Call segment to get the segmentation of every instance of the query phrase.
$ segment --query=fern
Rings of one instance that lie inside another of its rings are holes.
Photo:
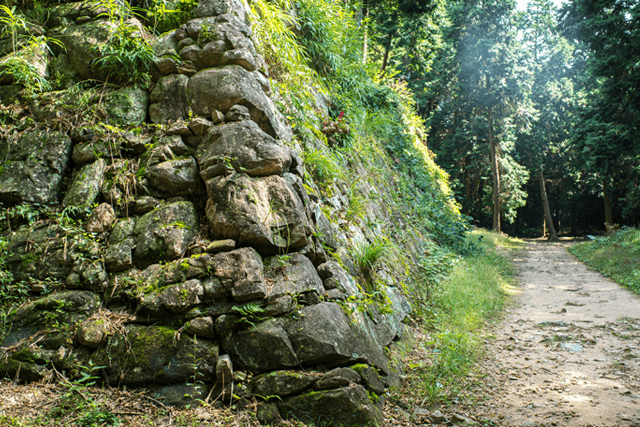
[[[252,317],[260,317],[266,310],[257,303],[248,303],[241,306],[233,306],[232,311],[237,313],[243,316]]]

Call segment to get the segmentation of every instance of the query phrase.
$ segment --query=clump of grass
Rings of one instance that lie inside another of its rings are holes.
[[[344,170],[338,155],[332,152],[324,152],[321,150],[316,150],[306,154],[305,159],[305,164],[309,167],[314,178],[320,183],[326,186],[330,185],[337,180],[343,179],[346,176]]]
[[[572,246],[569,251],[591,267],[609,277],[618,283],[640,295],[640,229],[624,227],[610,236],[597,238],[593,241],[581,243]]]
[[[448,277],[436,283],[433,287],[430,311],[433,315],[426,326],[433,330],[431,346],[431,366],[418,372],[420,377],[417,381],[425,401],[432,404],[446,400],[449,395],[455,394],[456,387],[478,359],[482,349],[481,331],[488,321],[501,313],[511,294],[515,291],[512,265],[507,257],[509,252],[522,248],[522,242],[485,231],[475,231],[467,238],[479,243],[480,249],[472,255],[467,255],[454,265]]]
[[[352,253],[354,263],[358,269],[360,275],[368,289],[365,289],[370,293],[376,290],[375,283],[375,277],[376,268],[390,248],[390,244],[380,241],[379,242],[365,243],[355,246]]]

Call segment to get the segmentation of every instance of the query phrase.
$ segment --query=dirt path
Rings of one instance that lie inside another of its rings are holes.
[[[578,262],[566,250],[568,243],[553,244],[529,242],[516,263],[523,286],[517,306],[513,308],[496,331],[496,339],[490,346],[490,356],[483,368],[487,374],[484,394],[487,398],[471,411],[475,419],[501,426],[599,426],[640,426],[640,298]]]

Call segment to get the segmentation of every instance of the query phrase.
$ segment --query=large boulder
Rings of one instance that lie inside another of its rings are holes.
[[[196,380],[210,382],[215,380],[215,367],[218,355],[218,346],[206,340],[200,339],[194,339],[186,335],[179,335],[177,330],[159,326],[126,325],[126,334],[111,337],[107,346],[103,349],[94,354],[94,362],[105,367],[106,377],[111,384],[116,384],[135,386],[158,384],[171,384],[192,382]]]
[[[249,108],[251,119],[257,123],[268,135],[285,140],[291,140],[292,136],[291,130],[285,124],[283,118],[254,75],[237,64],[223,67],[202,70],[189,79],[187,90],[188,97],[192,110],[196,115],[209,117],[216,110],[226,113],[232,106],[239,104]]]
[[[324,287],[328,290],[336,289],[345,295],[350,296],[355,295],[359,293],[358,287],[356,282],[342,266],[335,261],[329,261],[322,264],[317,267],[317,271],[320,277],[323,281]]]
[[[206,210],[212,239],[232,239],[240,244],[254,247],[262,254],[280,253],[304,247],[307,243],[308,222],[303,204],[296,192],[286,180],[279,176],[271,176],[264,178],[251,178],[244,174],[235,174],[223,177],[216,177],[206,182],[209,198]]]
[[[95,162],[83,165],[74,176],[63,201],[63,206],[73,206],[88,209],[97,201],[107,165],[105,159],[100,159]]]
[[[120,219],[115,225],[112,230],[108,240],[108,246],[106,250],[104,260],[106,268],[112,272],[116,272],[126,270],[134,267],[133,258],[133,250],[135,246],[135,242],[133,236],[135,225],[135,218],[131,217]]]
[[[279,318],[272,318],[244,331],[239,332],[232,336],[227,348],[234,358],[234,364],[243,369],[247,369],[254,372],[261,372],[290,368],[300,365],[284,327],[284,320]]]
[[[266,285],[263,273],[263,264],[260,256],[253,248],[243,248],[233,251],[220,253],[214,256],[212,262],[214,274],[220,279],[221,283],[233,296],[238,301],[243,301],[264,298],[266,294]]]
[[[7,322],[8,332],[0,343],[0,376],[18,377],[22,380],[33,381],[43,378],[52,366],[69,373],[76,372],[79,367],[86,364],[89,359],[89,353],[82,349],[73,349],[74,326],[97,312],[101,304],[100,297],[95,293],[84,291],[65,291],[51,294],[33,301],[8,314]]]
[[[138,174],[144,176],[153,190],[153,194],[159,197],[193,196],[204,193],[204,186],[200,177],[199,170],[196,160],[188,154],[190,149],[184,142],[180,135],[173,135],[160,138],[145,154],[142,159]],[[189,133],[189,129],[184,125]]]
[[[315,382],[320,378],[320,374],[288,371],[275,371],[269,373],[258,375],[253,379],[254,393],[264,397],[274,396],[285,397],[303,392],[312,387]]]
[[[119,22],[106,19],[95,19],[79,24],[75,23],[62,27],[52,35],[64,43],[64,48],[70,64],[77,74],[80,80],[96,79],[96,77],[103,78],[99,66],[95,64],[95,60],[101,57],[101,50],[106,47],[114,33],[118,30]],[[144,31],[141,23],[136,18],[131,18],[122,24]]]
[[[275,139],[260,129],[256,123],[250,120],[233,123],[211,128],[198,148],[197,157],[202,177],[205,181],[216,176],[226,174],[229,165],[234,168],[236,172],[243,172],[250,176],[257,176],[280,175],[287,170],[291,164],[291,154],[287,148],[277,143]]]
[[[268,297],[268,301],[274,301],[282,296],[289,295],[295,296],[313,291],[318,296],[323,295],[325,291],[322,282],[310,260],[305,256],[299,253],[292,253],[287,255],[270,257],[265,260],[265,276],[271,285]]]
[[[115,91],[109,94],[106,98],[106,109],[108,114],[108,118],[111,124],[118,125],[139,125],[144,123],[146,119],[149,102],[149,95],[148,91],[137,86],[130,86]]]
[[[101,129],[96,127],[78,127],[73,130],[72,135],[76,139],[81,140],[84,142],[75,144],[73,148],[72,160],[78,166],[93,162],[99,159],[112,159],[120,157],[122,145],[120,140],[108,134]]]
[[[294,417],[298,419],[322,419],[323,424],[332,426],[369,427],[380,427],[384,426],[382,413],[371,401],[365,389],[361,385],[353,384],[350,386],[331,390],[315,391],[292,397],[276,403],[281,416],[285,418]]]
[[[16,281],[29,280],[28,279],[65,281],[76,262],[100,257],[100,245],[88,236],[83,229],[66,229],[58,225],[37,223],[31,226],[23,226],[9,236],[7,267],[13,274]]]
[[[185,157],[172,160],[168,160],[154,164],[148,164],[145,172],[145,176],[148,180],[150,185],[157,191],[158,196],[169,197],[196,195],[204,193],[204,187],[199,172],[198,166],[195,159],[189,155]]]
[[[363,331],[347,317],[340,306],[335,303],[326,302],[306,307],[299,311],[299,315],[287,324],[286,328],[297,357],[301,364],[309,366],[320,364],[331,366],[343,365],[364,362],[375,366],[383,371],[388,372],[387,360],[377,342]]]
[[[149,114],[152,122],[156,124],[166,124],[187,117],[189,110],[189,99],[187,95],[187,86],[189,78],[181,74],[172,74],[163,77],[157,82],[150,96]]]
[[[148,213],[137,219],[133,232],[135,248],[133,252],[133,260],[138,267],[146,267],[159,261],[167,261],[180,258],[187,249],[189,244],[198,235],[198,218],[196,210],[192,203],[187,201],[181,201],[168,204]]]
[[[37,130],[23,134],[13,145],[0,140],[0,159],[4,160],[0,167],[0,202],[23,203],[54,204],[59,201],[60,188],[69,162],[72,144],[71,139],[66,135],[57,131]]]
[[[199,0],[198,7],[196,13],[197,17],[200,18],[216,16],[226,14],[232,14],[237,17],[240,21],[245,22],[247,20],[244,2],[240,0]]]

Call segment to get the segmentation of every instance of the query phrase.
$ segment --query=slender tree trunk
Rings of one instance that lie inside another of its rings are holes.
[[[609,195],[607,186],[605,185],[603,190],[604,198],[605,216],[606,220],[605,222],[607,226],[612,226],[613,224],[613,218],[611,200]]]
[[[541,228],[541,236],[542,238],[546,237],[546,220],[544,212],[544,208],[543,211]]]
[[[381,68],[381,75],[384,75],[387,65],[393,38],[394,34],[393,32],[389,34],[385,48],[382,65]]]
[[[368,51],[369,29],[368,23],[369,13],[369,9],[368,0],[364,0],[362,5],[363,9],[364,23],[364,35],[363,58],[363,63],[366,64],[368,60]]]
[[[385,71],[387,66],[393,39],[397,31],[397,27],[395,26],[397,21],[397,11],[393,14],[392,20],[394,27],[390,31],[387,39],[385,45],[385,49],[383,57],[383,61],[381,67],[381,76],[385,75]]]
[[[490,148],[491,165],[493,178],[493,230],[497,233],[501,233],[501,216],[500,193],[500,174],[498,162],[498,156],[496,144],[494,137],[494,132],[492,120],[492,112],[491,108],[488,108],[488,132]]]
[[[540,186],[541,196],[544,212],[545,224],[546,222],[549,232],[549,241],[559,241],[552,219],[547,196],[543,172],[541,167],[538,176]],[[543,226],[543,238],[544,236],[544,228]]]

